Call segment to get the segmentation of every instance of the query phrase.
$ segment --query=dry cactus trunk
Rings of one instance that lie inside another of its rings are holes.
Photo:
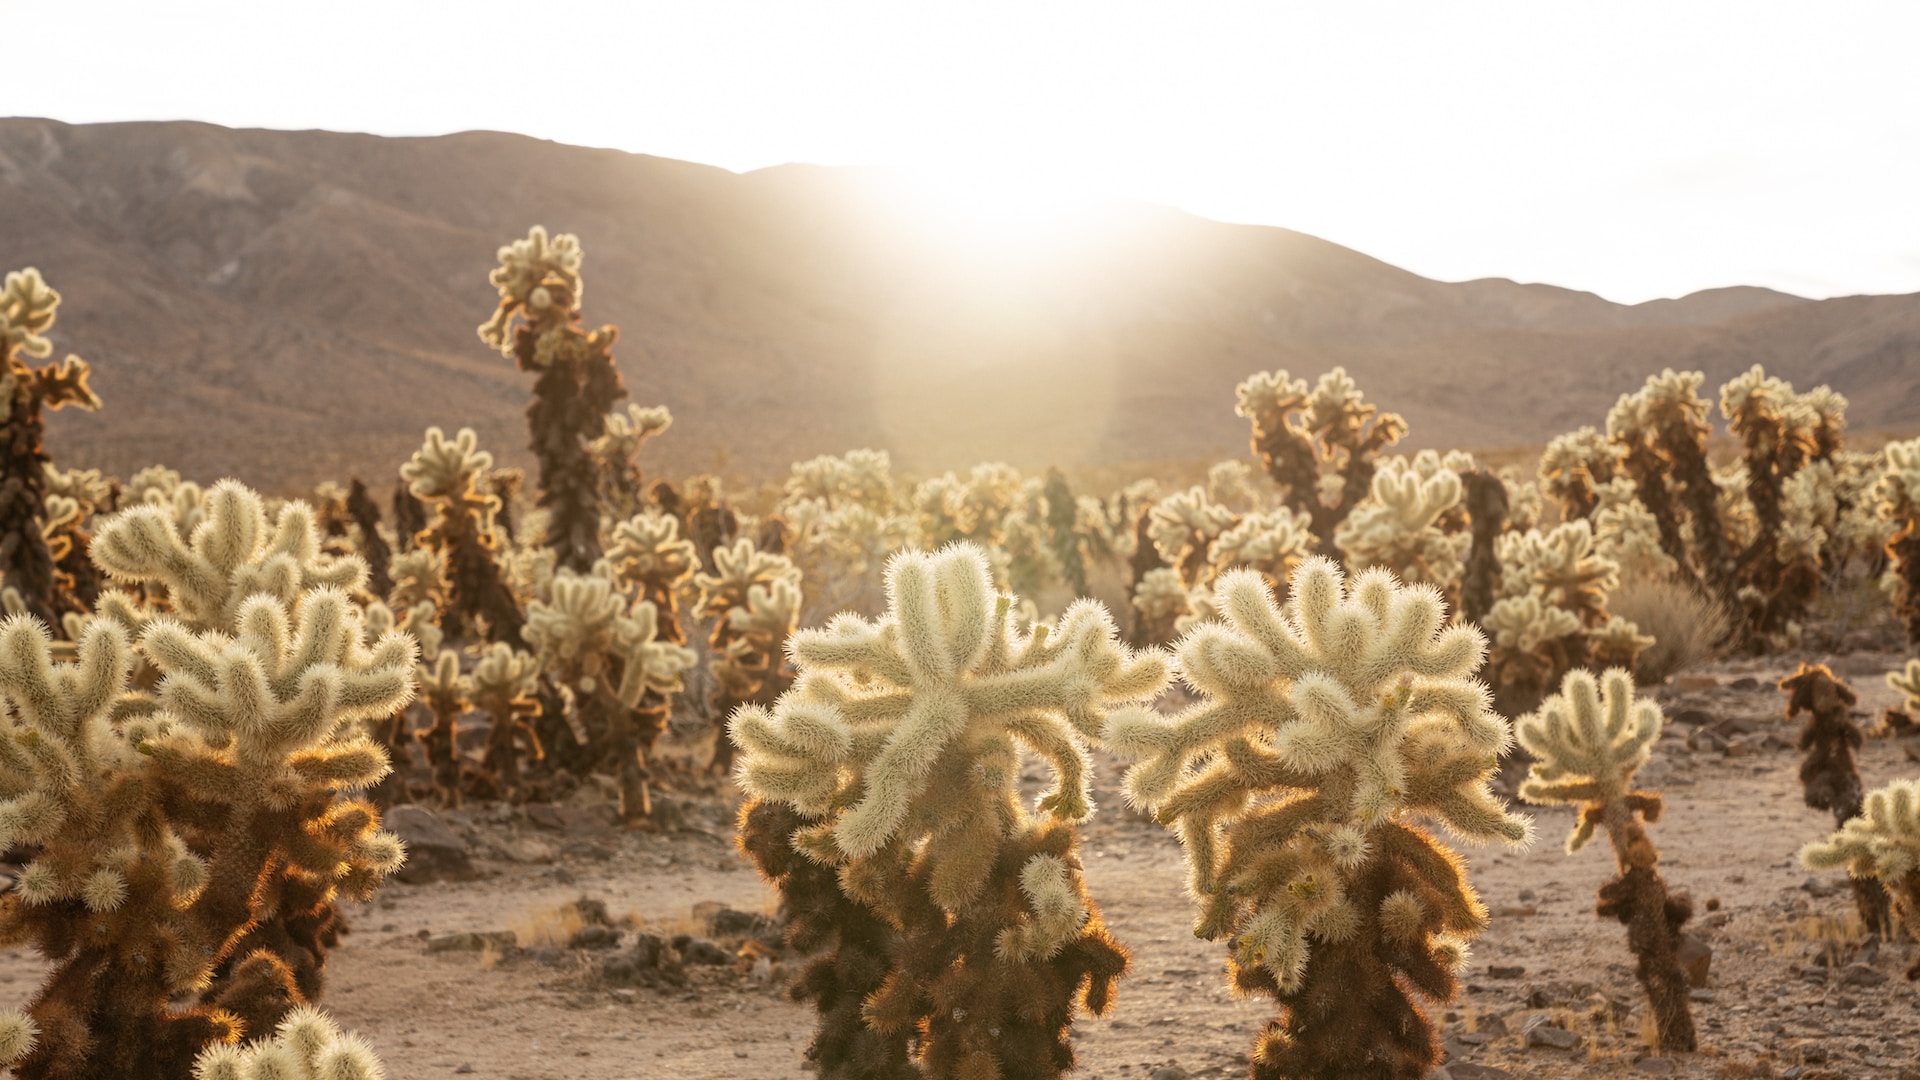
[[[1464,621],[1481,623],[1494,603],[1496,586],[1501,578],[1501,568],[1494,544],[1502,530],[1507,516],[1508,504],[1505,484],[1485,468],[1478,468],[1466,476],[1466,507],[1472,532],[1472,541],[1461,586],[1460,616]]]
[[[737,843],[766,879],[779,890],[788,944],[813,957],[788,992],[793,1001],[813,1004],[819,1020],[805,1055],[827,1080],[921,1080],[923,1075],[911,1059],[907,1041],[867,1026],[864,1004],[882,989],[901,949],[899,931],[872,911],[844,895],[834,868],[801,855],[791,844],[792,836],[818,823],[783,803],[751,798],[741,807]]]
[[[1789,720],[1804,712],[1807,716],[1797,746],[1807,755],[1800,768],[1805,804],[1811,808],[1831,811],[1837,828],[1863,812],[1864,796],[1855,758],[1864,736],[1849,714],[1858,696],[1825,665],[1801,664],[1795,675],[1782,679],[1778,686],[1788,697],[1784,713]],[[1887,889],[1874,877],[1849,877],[1856,907],[1866,928],[1884,938],[1892,932]]]
[[[360,529],[361,535],[359,553],[368,565],[369,573],[368,587],[374,596],[384,598],[391,592],[392,582],[389,571],[392,552],[380,531],[380,511],[363,482],[357,476],[351,480],[346,503],[347,514]],[[424,519],[419,527],[425,528]]]
[[[1671,895],[1655,866],[1658,856],[1640,821],[1658,820],[1661,803],[1658,796],[1637,791],[1607,806],[1603,818],[1620,876],[1601,887],[1596,911],[1602,918],[1612,917],[1629,927],[1628,945],[1636,957],[1636,977],[1649,997],[1661,1050],[1691,1053],[1697,1048],[1697,1036],[1690,1010],[1690,987],[1677,959],[1682,927],[1692,914],[1691,902],[1683,895]]]

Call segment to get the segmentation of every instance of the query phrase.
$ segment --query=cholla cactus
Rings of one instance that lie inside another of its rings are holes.
[[[588,446],[606,433],[606,418],[615,405],[627,392],[611,353],[619,330],[609,324],[588,332],[581,327],[582,251],[577,237],[564,233],[550,239],[544,227],[535,225],[526,238],[498,249],[499,266],[489,277],[501,296],[494,316],[477,330],[482,340],[515,360],[519,369],[538,375],[527,416],[532,449],[540,464],[539,505],[550,511],[545,543],[556,552],[560,566],[585,573],[600,555],[599,471]]]
[[[1806,806],[1831,812],[1838,827],[1861,814],[1863,805],[1862,787],[1855,758],[1864,736],[1849,714],[1858,699],[1850,686],[1835,677],[1827,666],[1802,663],[1796,673],[1780,681],[1778,688],[1789,696],[1784,710],[1789,721],[1803,712],[1807,715],[1797,747],[1807,755],[1799,770]],[[1855,877],[1852,883],[1856,906],[1868,930],[1885,936],[1890,930],[1887,892],[1875,879]]]
[[[889,613],[876,623],[843,614],[822,630],[800,631],[791,642],[800,679],[772,708],[742,707],[729,727],[742,753],[737,775],[757,803],[785,803],[796,811],[792,844],[819,865],[836,867],[845,898],[899,928],[888,971],[864,1005],[865,1023],[894,1047],[913,1046],[925,1074],[935,1077],[1057,1076],[1074,1065],[1065,1034],[1079,1002],[1102,1013],[1127,957],[1110,939],[1079,874],[1073,824],[1092,812],[1084,739],[1098,731],[1110,704],[1156,693],[1166,676],[1156,655],[1132,655],[1118,643],[1106,612],[1090,600],[1072,605],[1055,628],[1044,623],[1021,635],[1010,626],[1011,597],[994,597],[983,553],[965,544],[934,554],[902,553],[888,567]],[[858,1016],[833,1007],[848,986],[826,979],[796,991],[823,1006],[816,1051],[848,1045]],[[1040,820],[1021,807],[1017,793],[1022,749],[1050,764],[1058,783],[1039,800]],[[791,871],[758,857],[770,877],[791,883]],[[843,951],[854,927],[839,928]],[[775,848],[762,837],[749,852]]]
[[[368,587],[376,597],[384,597],[391,592],[393,585],[391,571],[392,549],[382,531],[381,515],[364,482],[355,476],[350,482],[344,505],[345,512],[353,527],[353,549],[367,563],[369,570]]]
[[[1561,504],[1565,518],[1592,518],[1600,502],[1599,490],[1613,480],[1620,467],[1618,449],[1592,427],[1584,426],[1575,431],[1555,437],[1543,453],[1538,466],[1538,476],[1547,494]]]
[[[699,590],[698,616],[714,621],[708,644],[713,653],[711,671],[716,683],[710,704],[715,716],[727,717],[744,704],[771,705],[792,683],[792,674],[784,662],[785,644],[795,628],[801,605],[800,571],[784,556],[759,551],[751,540],[744,538],[714,553],[716,572],[696,574],[693,582]],[[722,735],[716,743],[712,765],[717,770],[732,769],[732,742]]]
[[[1745,444],[1744,495],[1752,517],[1751,535],[1735,566],[1735,589],[1742,602],[1746,640],[1751,649],[1777,647],[1797,636],[1798,625],[1822,585],[1822,551],[1827,533],[1820,525],[1819,491],[1805,484],[1791,483],[1813,465],[1826,465],[1838,448],[1847,400],[1823,385],[1807,395],[1796,394],[1789,383],[1767,376],[1758,364],[1721,387],[1721,409],[1732,431]],[[1830,492],[1833,479],[1829,464],[1824,486]]]
[[[481,485],[493,461],[491,453],[478,449],[476,432],[466,427],[450,442],[439,427],[429,427],[423,445],[399,471],[411,494],[434,507],[434,522],[417,536],[418,545],[437,551],[444,561],[447,603],[441,608],[444,630],[457,637],[483,623],[488,639],[520,645],[522,617],[515,599],[505,585],[495,556],[499,543],[494,524],[500,501]]]
[[[1814,870],[1845,869],[1856,879],[1876,878],[1886,890],[1893,914],[1912,937],[1920,941],[1920,781],[1905,780],[1871,791],[1865,798],[1863,814],[1850,819],[1826,840],[1809,843],[1799,852],[1802,863]],[[1907,971],[1909,980],[1920,976],[1920,961]]]
[[[1235,524],[1238,518],[1231,510],[1210,500],[1205,489],[1195,486],[1184,492],[1176,493],[1160,501],[1149,511],[1148,534],[1163,560],[1178,572],[1184,584],[1190,587],[1209,581],[1209,552],[1213,541]]]
[[[1149,570],[1135,586],[1132,602],[1136,612],[1134,640],[1149,644],[1157,644],[1171,641],[1204,616],[1203,605],[1196,602],[1196,590],[1185,585],[1177,571],[1167,566]],[[1198,596],[1204,596],[1204,590],[1198,590]]]
[[[492,786],[501,796],[514,797],[522,793],[522,760],[540,761],[545,756],[544,747],[529,719],[540,710],[535,697],[539,664],[535,657],[503,643],[494,643],[484,652],[469,674],[467,692],[475,706],[492,718],[482,765]]]
[[[1539,711],[1518,720],[1519,743],[1537,758],[1518,794],[1528,802],[1577,806],[1579,817],[1566,845],[1570,853],[1580,850],[1602,826],[1614,851],[1619,877],[1600,888],[1597,912],[1629,926],[1629,944],[1638,959],[1636,974],[1650,1000],[1661,1050],[1690,1052],[1697,1047],[1687,980],[1676,959],[1684,924],[1691,915],[1691,902],[1683,895],[1671,895],[1656,868],[1658,853],[1643,826],[1658,820],[1662,802],[1657,794],[1632,790],[1633,775],[1647,762],[1664,720],[1657,703],[1635,699],[1629,672],[1615,667],[1597,680],[1585,670],[1568,673],[1559,694],[1544,701]]]
[[[1628,496],[1610,505],[1602,506],[1593,516],[1596,553],[1617,563],[1622,577],[1649,580],[1660,580],[1675,577],[1679,572],[1679,563],[1661,547],[1658,523],[1637,498]]]
[[[1896,613],[1904,621],[1909,646],[1920,650],[1920,439],[1888,444],[1884,449],[1885,465],[1874,491],[1881,515],[1895,530],[1884,548],[1894,561],[1893,574]]]
[[[304,1006],[293,1010],[280,1022],[275,1034],[243,1045],[217,1044],[202,1052],[193,1065],[193,1080],[384,1080],[386,1071],[368,1043],[358,1035],[342,1032],[331,1018],[315,1008]]]
[[[1633,482],[1640,502],[1655,519],[1663,550],[1699,582],[1721,592],[1731,570],[1718,504],[1719,492],[1707,463],[1705,448],[1712,429],[1707,419],[1709,404],[1696,393],[1704,377],[1700,372],[1677,373],[1669,369],[1649,378],[1640,392],[1622,396],[1608,416],[1608,437],[1620,452],[1620,468]]]
[[[1117,753],[1140,760],[1126,775],[1127,794],[1180,834],[1200,910],[1195,933],[1233,942],[1229,971],[1238,990],[1273,995],[1283,1008],[1254,1051],[1254,1077],[1420,1077],[1439,1060],[1437,1040],[1414,995],[1445,1001],[1454,994],[1470,940],[1487,918],[1456,857],[1419,823],[1429,819],[1468,839],[1525,843],[1530,827],[1489,794],[1487,780],[1511,738],[1506,720],[1488,710],[1487,690],[1469,677],[1484,655],[1479,633],[1468,626],[1446,627],[1442,599],[1431,586],[1400,586],[1386,570],[1368,570],[1349,581],[1332,561],[1316,557],[1295,572],[1286,606],[1278,608],[1259,574],[1236,570],[1218,580],[1214,602],[1222,620],[1195,627],[1177,649],[1181,675],[1203,698],[1173,718],[1140,708],[1115,714],[1106,741]]]
[[[581,576],[563,568],[554,576],[550,600],[530,603],[525,633],[544,672],[567,690],[572,699],[565,718],[579,744],[603,745],[615,761],[621,793],[621,815],[627,823],[638,823],[652,814],[647,756],[665,724],[668,695],[680,689],[681,673],[696,661],[693,653],[680,644],[658,639],[655,607],[645,600],[636,602],[617,588],[603,562],[597,573]]]
[[[588,444],[600,472],[602,485],[602,502],[618,516],[623,517],[641,511],[644,499],[644,476],[637,463],[639,452],[648,440],[666,431],[672,424],[671,412],[664,406],[646,408],[630,403],[624,412],[612,412],[605,418],[603,434]]]
[[[1377,455],[1406,435],[1407,425],[1397,413],[1379,414],[1376,406],[1362,404],[1363,396],[1342,366],[1322,375],[1310,394],[1304,381],[1291,379],[1285,371],[1255,374],[1237,387],[1236,413],[1252,421],[1252,447],[1271,477],[1286,490],[1286,503],[1312,515],[1321,551],[1332,552],[1335,529],[1370,491]]]
[[[1314,542],[1309,515],[1281,507],[1271,512],[1253,511],[1215,539],[1208,552],[1210,571],[1206,580],[1211,582],[1230,569],[1244,567],[1258,571],[1274,589],[1283,587],[1296,568],[1312,556]]]
[[[53,345],[43,334],[54,324],[61,295],[46,285],[36,268],[9,272],[0,291],[0,448],[0,563],[0,581],[16,590],[34,615],[57,625],[57,612],[78,607],[73,597],[60,597],[53,560],[43,535],[48,459],[43,444],[45,411],[72,405],[93,412],[102,404],[88,385],[89,365],[75,355],[34,369],[27,359],[47,357]]]
[[[1457,472],[1439,467],[1424,478],[1407,458],[1394,456],[1383,463],[1372,479],[1369,499],[1358,504],[1334,532],[1334,540],[1352,566],[1359,568],[1381,566],[1391,570],[1404,581],[1432,583],[1444,590],[1460,583],[1470,536],[1443,532],[1437,523],[1461,502],[1465,488]]]
[[[680,589],[691,579],[701,564],[694,545],[681,537],[677,518],[656,510],[646,510],[618,524],[613,531],[606,558],[615,578],[622,584],[637,591],[639,599],[655,606],[659,633],[664,641],[682,643],[687,639],[678,619]]]
[[[1499,706],[1516,714],[1536,708],[1573,667],[1632,667],[1641,651],[1655,643],[1631,621],[1609,613],[1606,598],[1619,582],[1619,565],[1604,553],[1588,519],[1573,519],[1542,535],[1536,530],[1502,535],[1497,543],[1503,570],[1502,596],[1481,621],[1493,637],[1489,675]],[[1603,520],[1613,508],[1599,511]]]
[[[53,663],[45,630],[23,618],[0,626],[0,694],[10,703],[0,740],[0,846],[33,853],[15,885],[18,902],[0,912],[0,938],[35,944],[57,969],[27,1009],[39,1039],[13,1067],[21,1078],[180,1077],[200,1048],[268,1025],[318,992],[324,949],[338,930],[332,908],[337,894],[362,899],[401,861],[402,849],[367,803],[339,798],[381,778],[388,762],[358,723],[397,710],[412,693],[413,641],[396,633],[365,646],[356,609],[338,589],[300,583],[297,558],[262,543],[259,499],[217,487],[209,520],[186,559],[162,544],[154,574],[174,596],[222,617],[214,629],[154,618],[139,633],[138,654],[162,676],[152,710],[115,720],[134,658],[129,630],[116,618],[91,619],[82,630],[75,664]],[[138,507],[102,528],[102,549],[146,533]],[[210,579],[209,565],[256,584],[234,604],[218,600],[228,583]],[[289,548],[299,551],[315,544],[310,526]],[[198,1003],[180,1010],[171,999],[197,992]],[[292,503],[281,517],[306,523]]]
[[[1508,524],[1514,490],[1504,478],[1478,466],[1462,475],[1466,493],[1463,505],[1468,521],[1467,559],[1460,581],[1460,617],[1472,623],[1481,620],[1491,608],[1503,573],[1499,558],[1499,540]],[[1517,527],[1530,528],[1538,516],[1538,506],[1523,507],[1521,517],[1528,523]],[[1531,494],[1534,504],[1539,502],[1537,490],[1530,484],[1521,489]]]

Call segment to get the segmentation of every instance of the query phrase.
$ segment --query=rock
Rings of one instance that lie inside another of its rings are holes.
[[[540,840],[528,837],[507,840],[497,846],[506,857],[515,862],[525,864],[546,864],[554,862],[555,852],[552,846]]]
[[[517,943],[516,935],[510,931],[495,931],[491,932],[460,932],[435,935],[427,938],[426,945],[428,953],[437,953],[457,951],[482,951],[490,946],[497,951],[503,952],[514,949]]]
[[[1494,1036],[1504,1036],[1510,1033],[1508,1024],[1504,1016],[1497,1014],[1490,1014],[1480,1018],[1477,1025],[1479,1030]]]
[[[1688,748],[1697,751],[1725,751],[1728,745],[1726,740],[1710,728],[1704,726],[1695,728],[1685,741]]]
[[[1710,974],[1713,952],[1711,947],[1693,935],[1681,933],[1675,960],[1686,974],[1690,986],[1698,988],[1706,985]]]
[[[1514,979],[1522,977],[1526,970],[1524,966],[1514,965],[1490,965],[1488,969],[1488,977],[1496,979]]]
[[[675,935],[672,941],[673,946],[681,955],[686,964],[725,965],[733,962],[734,956],[725,949],[710,940],[684,935]]]
[[[1888,982],[1888,975],[1863,963],[1854,963],[1844,966],[1839,975],[1839,983],[1844,986],[1877,986]]]
[[[764,913],[743,911],[713,902],[694,905],[693,914],[705,927],[709,936],[717,938],[733,938],[748,937],[773,943],[779,942],[783,932],[778,920]]]
[[[1529,1048],[1545,1047],[1560,1050],[1572,1050],[1580,1046],[1583,1040],[1580,1034],[1540,1022],[1526,1031],[1525,1042]]]
[[[1728,684],[1730,689],[1741,691],[1750,691],[1760,688],[1761,684],[1756,678],[1749,676],[1744,676]]]
[[[570,937],[568,943],[568,948],[597,951],[613,949],[618,946],[620,938],[619,931],[609,926],[601,925],[587,925],[574,932]]]
[[[1677,1064],[1671,1058],[1647,1057],[1640,1060],[1634,1064],[1635,1071],[1652,1075],[1674,1075],[1677,1071]]]
[[[466,841],[451,827],[431,811],[421,806],[409,804],[390,808],[383,816],[383,826],[402,840],[407,848],[406,861],[394,876],[399,880],[412,885],[436,881],[468,881],[478,877],[469,855]]]

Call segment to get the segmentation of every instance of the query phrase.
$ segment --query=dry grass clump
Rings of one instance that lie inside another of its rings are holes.
[[[1729,645],[1733,622],[1725,604],[1686,582],[1665,579],[1635,578],[1624,581],[1608,596],[1611,612],[1633,622],[1644,633],[1656,641],[1640,653],[1632,669],[1637,683],[1644,686],[1657,685],[1678,673],[1703,665],[1723,654]]]

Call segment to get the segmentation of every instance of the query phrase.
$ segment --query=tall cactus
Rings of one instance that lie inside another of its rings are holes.
[[[44,412],[71,405],[92,412],[102,404],[89,386],[90,365],[75,355],[34,369],[27,360],[49,356],[53,344],[42,334],[54,324],[61,295],[46,285],[36,268],[7,273],[0,295],[0,581],[18,592],[30,613],[57,627],[59,612],[75,607],[71,599],[57,596],[55,562],[43,534],[46,511],[48,457],[44,448]]]
[[[1537,758],[1519,792],[1522,799],[1541,804],[1563,803],[1577,806],[1580,815],[1566,845],[1570,854],[1590,841],[1597,826],[1605,829],[1614,852],[1619,877],[1600,888],[1598,913],[1628,925],[1629,944],[1638,961],[1636,974],[1650,1001],[1662,1050],[1692,1052],[1697,1040],[1690,1009],[1688,982],[1677,961],[1682,927],[1692,913],[1688,898],[1671,894],[1656,867],[1659,856],[1644,826],[1658,820],[1663,805],[1658,794],[1632,789],[1633,776],[1647,762],[1664,720],[1659,706],[1651,700],[1635,700],[1631,674],[1615,667],[1598,680],[1582,669],[1568,673],[1559,692],[1517,723],[1519,742]]]
[[[560,566],[585,574],[600,555],[600,472],[590,444],[606,434],[606,416],[627,392],[611,352],[619,331],[611,324],[589,331],[582,328],[582,248],[573,234],[550,237],[544,227],[535,225],[526,238],[499,248],[499,265],[489,277],[501,296],[493,317],[477,329],[481,339],[515,361],[520,370],[538,375],[527,415],[532,448],[539,463],[539,504],[550,512],[544,543],[555,551]]]
[[[837,945],[840,958],[873,957],[869,913],[898,928],[899,939],[860,1014],[832,1007],[825,993],[815,1053],[860,1042],[855,1022],[886,1037],[877,1060],[897,1061],[896,1049],[910,1046],[926,1075],[937,1078],[1055,1077],[1074,1066],[1066,1031],[1080,1002],[1096,1015],[1105,1011],[1128,958],[1109,935],[1080,873],[1074,824],[1092,813],[1085,740],[1099,731],[1109,704],[1155,693],[1166,678],[1156,654],[1133,655],[1118,643],[1107,612],[1091,601],[1076,602],[1059,621],[1021,635],[1010,624],[1011,597],[994,595],[983,553],[959,543],[934,555],[901,553],[887,567],[888,613],[875,623],[846,614],[791,641],[799,680],[771,709],[743,706],[729,727],[742,752],[737,775],[758,806],[772,802],[793,808],[791,844],[815,863],[836,870],[847,906]],[[778,845],[761,836],[747,844],[766,874],[789,889],[789,902],[820,912],[819,898],[793,895],[808,879],[770,856]],[[1022,748],[1050,764],[1058,781],[1030,815],[1017,792]],[[831,1001],[844,1001],[845,980],[835,979]]]
[[[1254,1048],[1255,1078],[1419,1077],[1439,1061],[1438,1041],[1418,999],[1451,999],[1472,938],[1488,918],[1457,857],[1421,824],[1432,820],[1463,836],[1525,843],[1530,827],[1491,796],[1486,783],[1510,738],[1507,722],[1489,710],[1486,688],[1468,677],[1485,655],[1479,632],[1469,627],[1446,628],[1442,600],[1431,586],[1401,586],[1385,570],[1366,571],[1350,581],[1332,561],[1315,557],[1295,572],[1282,610],[1258,573],[1238,569],[1219,578],[1213,601],[1222,621],[1201,623],[1179,645],[1179,672],[1202,699],[1170,719],[1145,708],[1117,712],[1106,731],[1110,747],[1139,761],[1126,774],[1127,795],[1177,832],[1187,853],[1191,891],[1201,904],[1196,935],[1231,940],[1230,972],[1237,990],[1273,996],[1283,1008]]]

